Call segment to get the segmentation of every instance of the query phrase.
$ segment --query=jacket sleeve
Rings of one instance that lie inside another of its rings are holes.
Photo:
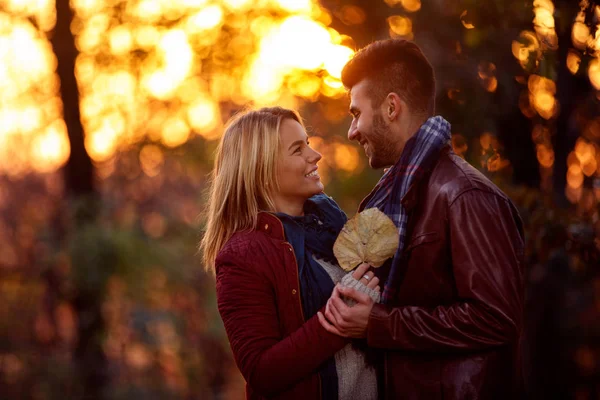
[[[448,219],[449,250],[454,275],[458,301],[452,304],[428,308],[408,306],[390,308],[380,304],[375,305],[370,316],[367,329],[368,345],[375,347],[423,352],[446,351],[469,351],[503,345],[516,340],[522,329],[523,297],[524,293],[522,263],[523,257],[523,242],[520,218],[510,202],[492,193],[471,190],[462,194],[449,206]]]
[[[244,378],[255,392],[267,397],[277,393],[306,378],[321,364],[346,345],[347,339],[328,333],[321,325],[316,315],[287,337],[283,335],[278,316],[277,299],[272,285],[267,278],[256,273],[250,266],[230,260],[217,266],[217,280],[216,284],[218,306],[231,346],[235,360]]]

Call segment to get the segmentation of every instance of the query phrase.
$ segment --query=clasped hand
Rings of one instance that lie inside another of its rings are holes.
[[[336,334],[340,336],[352,338],[362,338],[366,337],[367,326],[370,313],[374,305],[373,299],[366,293],[357,291],[357,290],[337,284],[334,289],[332,294],[326,305],[324,314],[318,311],[318,317],[321,324],[328,332]],[[363,262],[352,274],[352,276],[363,283],[368,287],[375,290],[380,290],[378,285],[379,280],[370,270],[370,265]],[[342,300],[341,296],[353,299],[357,302],[354,306],[349,306]]]

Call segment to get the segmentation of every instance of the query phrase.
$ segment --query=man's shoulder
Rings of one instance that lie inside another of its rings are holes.
[[[442,153],[438,161],[431,174],[429,181],[429,188],[433,188],[443,195],[450,204],[462,194],[470,191],[474,191],[499,196],[505,199],[508,199],[506,195],[488,178],[465,160],[451,151],[447,151]]]

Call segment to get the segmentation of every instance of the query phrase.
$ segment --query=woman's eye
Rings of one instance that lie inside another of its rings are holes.
[[[293,153],[293,154],[297,154],[301,152],[301,147],[300,149],[299,147],[295,149]]]

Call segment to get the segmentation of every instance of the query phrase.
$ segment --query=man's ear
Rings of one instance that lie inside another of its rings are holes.
[[[385,100],[383,103],[384,108],[383,112],[384,114],[390,122],[395,120],[401,115],[402,109],[405,105],[401,98],[396,94],[396,93],[392,92],[387,95]]]

